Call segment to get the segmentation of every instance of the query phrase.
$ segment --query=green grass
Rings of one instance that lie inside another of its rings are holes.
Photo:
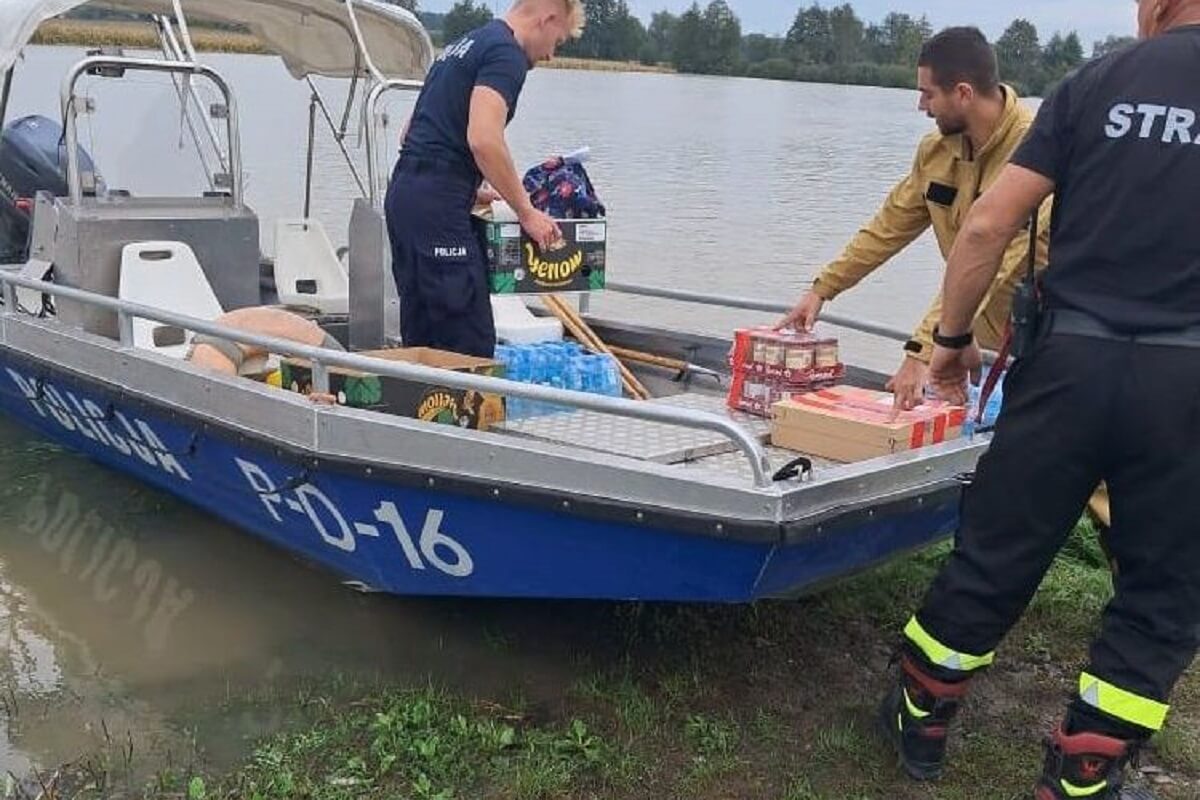
[[[611,759],[609,743],[578,718],[560,726],[526,727],[498,719],[436,689],[390,692],[346,709],[332,709],[305,731],[276,738],[258,749],[247,766],[228,782],[228,788],[240,796],[271,800],[299,797],[315,799],[408,797],[436,800],[475,796],[473,792],[488,785],[505,784],[516,798],[556,797],[574,785],[600,776],[599,765]]]
[[[579,644],[565,660],[578,674],[557,700],[529,705],[520,689],[475,699],[432,686],[371,686],[339,681],[275,696],[235,698],[230,707],[259,702],[287,706],[295,726],[260,743],[240,769],[211,775],[191,764],[162,773],[140,796],[154,798],[268,800],[305,799],[518,800],[550,799],[679,800],[979,800],[1027,797],[1041,761],[1040,738],[1060,713],[1112,585],[1094,530],[1085,525],[1074,534],[1022,622],[1000,649],[997,667],[978,678],[952,743],[952,761],[941,784],[919,787],[905,779],[875,729],[874,704],[889,679],[888,661],[900,630],[949,550],[939,546],[802,600],[745,607],[618,604],[575,609],[596,639]],[[1200,797],[1200,681],[1190,674],[1180,688],[1170,725],[1148,750],[1146,761],[1168,771],[1175,782],[1155,789],[1166,800]],[[480,634],[483,644],[518,655],[541,652],[502,622],[492,622]]]

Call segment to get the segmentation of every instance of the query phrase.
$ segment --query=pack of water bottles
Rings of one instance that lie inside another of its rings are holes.
[[[515,381],[586,393],[619,397],[621,393],[621,382],[617,363],[611,355],[591,353],[575,342],[560,341],[520,345],[497,345],[494,358],[505,365],[507,379]],[[506,416],[510,421],[572,411],[570,407],[511,397],[507,401]]]

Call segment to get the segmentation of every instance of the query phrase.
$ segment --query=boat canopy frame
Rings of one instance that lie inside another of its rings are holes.
[[[363,197],[379,210],[381,199],[377,126],[386,118],[379,108],[381,96],[391,90],[419,91],[433,55],[432,44],[422,24],[408,11],[376,0],[166,0],[93,0],[93,4],[121,10],[148,13],[158,38],[163,61],[114,55],[91,54],[72,69],[69,93],[64,82],[62,109],[64,130],[74,127],[75,105],[74,85],[82,74],[102,74],[100,68],[112,68],[117,76],[125,69],[170,73],[181,107],[183,120],[211,191],[229,190],[241,206],[243,178],[240,161],[232,152],[240,149],[237,124],[229,125],[228,153],[224,151],[212,120],[214,108],[207,113],[190,78],[199,75],[214,81],[225,98],[218,117],[235,107],[232,91],[216,71],[201,64],[193,41],[185,5],[202,7],[202,17],[235,22],[259,18],[249,10],[263,8],[296,15],[295,29],[302,30],[316,17],[332,31],[339,29],[347,46],[326,67],[307,61],[302,47],[279,53],[293,76],[306,82],[310,91],[307,165],[304,192],[304,217],[310,214],[317,109]],[[20,7],[7,13],[27,31],[11,42],[0,41],[0,130],[5,122],[17,56],[42,20],[85,4],[90,0],[18,0]],[[389,51],[383,68],[411,62],[398,74],[387,74],[372,54],[361,12],[369,14],[372,34],[377,41],[386,25],[392,24],[399,40],[398,51],[410,50],[406,61]],[[350,80],[345,103],[337,119],[314,81],[313,75]],[[360,106],[360,144],[367,149],[367,176],[365,180],[346,142],[356,104]],[[268,46],[280,44],[278,25],[266,39]],[[211,148],[217,163],[211,167],[205,146]],[[201,122],[195,123],[191,111],[194,103]],[[72,202],[79,202],[82,192],[72,192]],[[250,28],[261,35],[262,23]],[[364,80],[368,89],[359,92]]]

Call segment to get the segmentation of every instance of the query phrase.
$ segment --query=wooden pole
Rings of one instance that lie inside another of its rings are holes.
[[[690,366],[687,362],[644,352],[610,345],[611,352],[619,358],[675,371],[682,372],[688,371]]]

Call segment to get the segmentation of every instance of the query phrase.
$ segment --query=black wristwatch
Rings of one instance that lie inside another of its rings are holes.
[[[903,350],[908,354],[917,355],[921,354],[925,347],[918,341],[914,339],[910,339],[904,343]]]
[[[973,333],[969,331],[961,335],[948,337],[940,334],[938,326],[935,326],[932,336],[933,342],[938,346],[949,349],[956,350],[961,350],[970,346],[974,341]]]

